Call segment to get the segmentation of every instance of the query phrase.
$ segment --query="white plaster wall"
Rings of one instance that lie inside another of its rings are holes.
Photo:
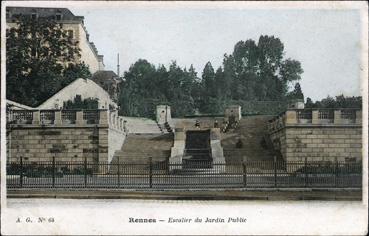
[[[109,128],[108,135],[108,163],[112,163],[110,162],[112,161],[115,151],[120,150],[121,150],[122,147],[126,137],[125,133],[118,131],[114,129]]]
[[[79,35],[78,33],[79,39],[78,37],[79,42],[79,46],[81,50],[81,61],[84,61],[89,67],[90,71],[92,74],[97,71],[99,70],[99,63],[97,55],[94,52],[90,46],[89,42],[88,42],[86,37],[86,33],[81,24],[79,24]]]
[[[81,99],[92,98],[99,98],[99,109],[104,109],[102,108],[108,109],[110,103],[113,107],[117,107],[116,103],[110,99],[109,94],[102,88],[93,81],[92,80],[79,78],[61,90],[36,108],[38,109],[57,109],[63,106],[63,102],[74,99],[77,95],[81,95]]]

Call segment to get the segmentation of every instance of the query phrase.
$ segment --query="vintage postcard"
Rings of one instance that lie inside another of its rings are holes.
[[[367,2],[198,2],[62,1],[5,1],[1,8],[1,232],[5,235],[314,235],[366,235],[368,231],[368,12]]]

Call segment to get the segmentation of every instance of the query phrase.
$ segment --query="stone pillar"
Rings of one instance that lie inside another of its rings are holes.
[[[355,123],[358,124],[362,124],[362,110],[357,110],[356,113],[356,118]]]
[[[108,117],[109,117],[108,110],[99,110],[99,124],[103,124],[105,125],[109,124]]]
[[[76,111],[76,124],[79,125],[84,125],[85,123],[84,119],[83,118],[83,111]]]
[[[32,124],[37,125],[41,124],[40,123],[40,112],[38,109],[37,111],[33,111],[33,115]]]
[[[54,124],[59,125],[63,124],[62,123],[62,120],[61,111],[55,111]]]
[[[313,110],[312,113],[312,124],[319,124],[321,123],[319,117],[319,111],[317,110]]]
[[[158,124],[164,124],[166,122],[170,122],[171,120],[171,110],[170,106],[166,105],[158,105],[156,108],[156,120]]]
[[[174,143],[172,148],[171,149],[171,155],[169,159],[170,164],[173,164],[169,166],[169,171],[172,171],[178,169],[182,169],[182,167],[180,164],[182,163],[182,159],[184,154],[185,146],[186,134],[184,129],[182,128],[177,128],[175,129],[174,138]]]
[[[334,113],[334,124],[342,124],[341,114],[341,110],[335,110]]]
[[[295,110],[287,110],[286,113],[286,124],[297,124],[297,114]],[[279,119],[278,120],[279,122]]]
[[[109,128],[107,127],[99,127],[98,130],[98,162],[100,163],[104,163],[108,164],[109,162],[109,138]],[[100,165],[99,173],[104,174],[106,174],[108,170],[107,168],[103,168],[106,166],[102,166]]]
[[[224,173],[225,171],[225,160],[223,152],[223,149],[221,145],[221,139],[220,128],[214,128],[210,129],[210,140],[211,150],[213,161],[213,163],[219,164],[213,166],[217,169],[215,171],[220,173]]]

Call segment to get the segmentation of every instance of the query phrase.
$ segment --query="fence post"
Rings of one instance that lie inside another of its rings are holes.
[[[152,188],[152,157],[149,157],[149,187]]]
[[[52,187],[55,188],[55,156],[53,156],[52,161]]]
[[[20,156],[20,187],[23,187],[23,158],[24,157]]]
[[[165,167],[165,171],[166,175],[169,175],[170,166],[169,159],[170,158],[166,159]]]
[[[87,158],[85,155],[84,162],[84,185],[86,189],[87,186]]]
[[[274,156],[274,186],[276,189],[277,185],[277,167],[276,156]]]
[[[335,157],[335,161],[334,176],[334,187],[337,187],[337,183],[338,171],[338,162],[337,157]]]
[[[308,184],[308,180],[307,165],[307,157],[305,157],[304,166],[304,171],[305,177],[304,175],[305,179],[304,177],[304,184],[306,188]]]
[[[117,157],[118,161],[117,167],[118,167],[117,173],[118,177],[118,189],[120,186],[120,160],[119,156]]]
[[[245,160],[242,164],[243,168],[243,183],[244,187],[247,187],[247,169],[246,162]]]

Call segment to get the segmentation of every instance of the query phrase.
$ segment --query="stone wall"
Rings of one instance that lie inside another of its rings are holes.
[[[123,133],[117,130],[113,129],[109,129],[108,136],[108,140],[107,140],[109,145],[108,148],[108,163],[112,163],[111,162],[114,156],[115,151],[120,150],[121,150],[122,147],[126,137],[126,133]]]
[[[310,161],[333,161],[336,159],[340,161],[356,160],[358,161],[362,159],[362,127],[287,127],[273,134],[270,134],[275,148],[281,151],[283,158],[288,161],[302,161],[306,158]]]
[[[81,162],[86,158],[88,162],[108,162],[108,126],[96,125],[83,125],[85,126],[63,127],[51,127],[29,126],[16,126],[12,127],[8,139],[9,150],[8,155],[8,161],[18,162],[22,156],[23,160],[29,162],[51,161],[54,156],[56,161]]]
[[[57,161],[82,162],[86,158],[88,162],[101,163],[107,163],[111,161],[115,151],[121,149],[126,135],[124,131],[122,117],[119,117],[116,112],[109,112],[106,110],[85,111],[51,110],[13,110],[8,112],[7,119],[7,160],[13,162],[18,162],[22,156],[24,161],[34,162],[47,161],[52,161],[54,156]]]
[[[350,111],[352,112],[338,110],[324,111],[311,111],[309,116],[302,110],[299,111],[288,111],[284,114],[274,119],[269,125],[269,129],[270,135],[274,148],[280,152],[284,160],[289,161],[304,161],[305,157],[309,161],[338,161],[342,162],[353,161],[362,161],[362,135],[361,110]],[[331,113],[333,115],[325,115]]]

